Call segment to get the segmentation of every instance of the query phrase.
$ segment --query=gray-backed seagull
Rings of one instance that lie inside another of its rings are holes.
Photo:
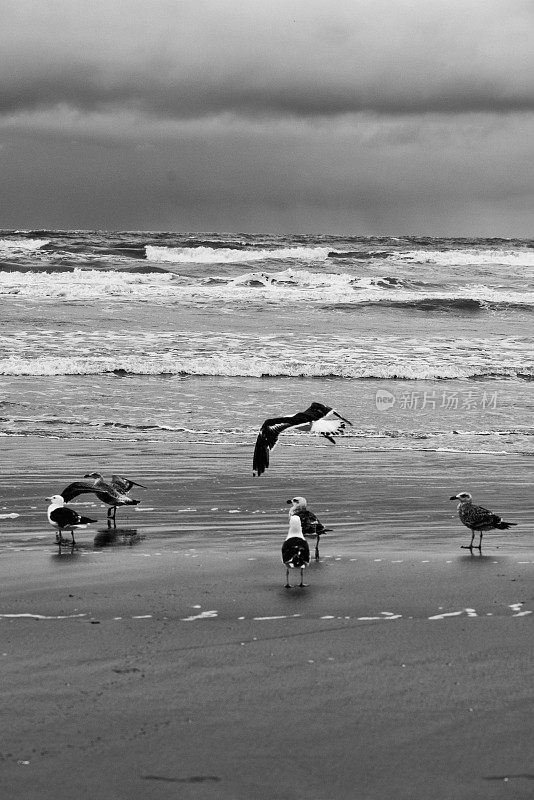
[[[307,502],[305,497],[297,496],[286,501],[291,505],[289,512],[289,517],[296,515],[300,517],[303,535],[307,538],[316,538],[315,553],[315,559],[319,561],[319,545],[320,537],[329,530],[321,523],[317,517],[307,506]]]
[[[472,550],[477,548],[481,553],[481,547],[483,532],[494,529],[506,530],[518,524],[504,521],[501,517],[491,512],[484,507],[472,504],[472,495],[467,492],[462,492],[458,494],[450,497],[450,500],[459,500],[458,509],[459,518],[462,523],[471,530],[472,535],[470,545],[461,547]],[[473,546],[475,532],[479,532],[479,546]]]
[[[93,493],[104,503],[109,506],[107,514],[108,520],[115,522],[116,511],[118,506],[133,505],[138,505],[140,501],[130,497],[127,493],[133,486],[137,486],[141,488],[147,488],[142,485],[121,476],[113,475],[110,482],[106,482],[100,473],[94,472],[92,473],[84,474],[84,478],[93,478],[93,483],[77,482],[71,483],[63,490],[61,494],[66,502],[81,494],[88,493]]]

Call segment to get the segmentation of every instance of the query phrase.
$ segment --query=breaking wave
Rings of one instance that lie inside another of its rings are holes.
[[[233,277],[214,274],[194,278],[143,263],[126,271],[85,269],[75,268],[66,276],[62,267],[50,272],[35,272],[7,270],[0,271],[0,296],[18,297],[27,300],[62,299],[70,301],[115,300],[174,302],[197,304],[228,303],[239,301],[275,304],[308,304],[341,309],[364,305],[380,305],[428,311],[453,310],[477,312],[485,308],[518,308],[528,310],[534,308],[534,291],[515,291],[474,284],[461,287],[437,289],[434,285],[393,276],[355,277],[350,274],[291,269],[275,272],[249,272]]]
[[[407,357],[403,359],[391,359],[389,363],[378,363],[371,353],[367,359],[353,358],[352,363],[342,356],[324,361],[312,354],[307,358],[286,357],[269,359],[259,355],[238,355],[230,354],[208,356],[167,354],[147,356],[54,356],[31,358],[13,356],[0,360],[0,375],[19,376],[115,375],[119,377],[147,375],[156,376],[194,376],[299,378],[388,379],[400,380],[503,379],[515,378],[524,381],[534,381],[534,366],[500,364],[485,368],[480,364],[459,363],[432,363]]]
[[[297,247],[270,249],[251,249],[247,250],[221,247],[216,248],[203,246],[191,247],[163,247],[146,245],[146,256],[149,261],[179,263],[183,264],[188,263],[214,264],[221,263],[238,263],[256,261],[283,260],[318,261],[325,261],[328,256],[328,249],[321,247]]]

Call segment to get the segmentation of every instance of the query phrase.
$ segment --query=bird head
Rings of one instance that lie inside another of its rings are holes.
[[[64,498],[60,495],[53,495],[53,496],[45,498],[46,500],[50,501],[51,504],[56,505],[64,505]]]
[[[298,496],[287,500],[287,504],[292,505],[293,509],[301,508],[305,508],[307,504],[306,498]]]
[[[90,473],[88,473],[83,476],[85,478],[92,478],[101,480],[104,478],[103,477],[100,473],[94,472]]]
[[[466,502],[471,501],[472,497],[470,493],[466,492],[461,492],[456,495],[450,497],[450,500],[458,500],[462,503]]]

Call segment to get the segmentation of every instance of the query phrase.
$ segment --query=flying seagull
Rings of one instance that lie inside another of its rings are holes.
[[[292,515],[289,521],[289,532],[282,546],[282,560],[286,568],[286,581],[285,588],[292,588],[289,582],[289,573],[290,569],[300,569],[301,579],[299,586],[304,588],[306,585],[303,581],[303,573],[310,560],[310,553],[309,546],[302,532],[302,528],[300,518],[296,515]]]
[[[62,492],[62,496],[66,502],[81,494],[88,493],[94,493],[101,501],[109,506],[107,514],[108,520],[115,522],[116,511],[118,506],[131,505],[137,505],[140,501],[130,497],[127,493],[132,486],[137,486],[141,488],[147,488],[142,485],[121,476],[113,475],[110,482],[106,482],[100,473],[94,472],[92,473],[84,474],[84,478],[91,478],[94,480],[90,483],[85,483],[80,481],[69,484]]]
[[[321,435],[335,445],[334,437],[343,434],[346,424],[353,425],[350,421],[344,418],[333,409],[317,402],[313,402],[308,409],[290,416],[277,417],[265,420],[260,429],[255,446],[253,461],[253,475],[260,477],[268,467],[270,452],[276,445],[279,435],[289,429],[296,429]]]
[[[481,547],[483,532],[493,529],[507,530],[512,526],[516,526],[517,523],[506,522],[499,516],[491,512],[485,508],[472,503],[472,496],[467,492],[462,492],[458,494],[450,497],[450,500],[458,500],[460,501],[457,507],[460,521],[471,530],[472,535],[470,545],[461,547],[472,550],[477,548],[481,553]],[[473,546],[475,532],[479,532],[479,546]]]
[[[301,520],[302,532],[305,537],[316,537],[315,554],[315,559],[319,561],[319,544],[320,538],[327,530],[317,517],[311,510],[307,508],[307,500],[303,497],[298,496],[291,499],[287,500],[287,504],[291,505],[289,512],[290,519],[294,515],[298,516]]]
[[[57,541],[60,546],[63,542],[61,533],[65,529],[70,530],[72,538],[72,546],[74,547],[75,543],[74,534],[74,529],[85,528],[90,524],[98,521],[81,515],[72,509],[65,506],[65,502],[63,496],[59,495],[54,495],[46,499],[50,502],[47,512],[49,522],[58,529]]]

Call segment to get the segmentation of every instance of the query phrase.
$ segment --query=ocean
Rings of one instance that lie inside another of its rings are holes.
[[[515,499],[524,521],[534,517],[529,499],[533,448],[534,241],[529,240],[354,237],[32,230],[0,232],[0,360],[1,532],[50,538],[43,499],[88,472],[121,473],[150,486],[137,509],[118,513],[132,525],[160,524],[159,530],[188,532],[281,534],[287,516],[286,493],[305,495],[342,537],[378,539],[385,533],[463,535],[448,497],[465,489],[503,514]],[[263,419],[304,410],[314,400],[335,408],[353,423],[334,446],[322,439],[297,432],[282,435],[264,477],[252,478],[252,452]],[[91,495],[79,498],[91,511]]]

